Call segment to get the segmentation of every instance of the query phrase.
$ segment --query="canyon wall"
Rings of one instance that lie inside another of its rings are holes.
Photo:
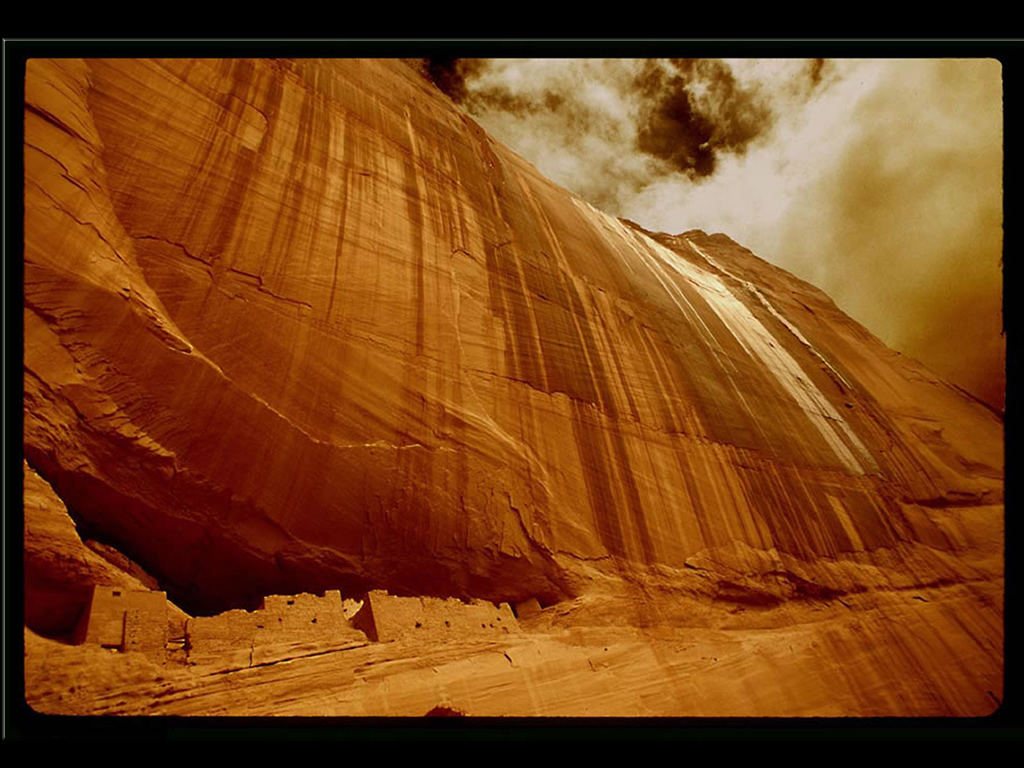
[[[848,596],[947,586],[984,591],[984,613],[1001,623],[1003,422],[993,411],[884,346],[816,289],[753,255],[723,234],[656,234],[606,215],[553,183],[496,141],[400,60],[29,60],[25,112],[25,457],[71,512],[79,531],[139,563],[176,604],[196,615],[258,606],[266,594],[384,589],[396,594],[554,604],[595,594],[627,596],[634,625],[687,621],[668,604],[679,595],[713,604],[770,609]],[[1001,637],[992,629],[988,679],[1002,674]]]

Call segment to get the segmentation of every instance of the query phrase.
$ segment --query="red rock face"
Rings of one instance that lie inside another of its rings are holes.
[[[115,546],[155,577],[171,599],[196,614],[258,605],[265,595],[332,589],[550,603],[594,593],[693,597],[709,604],[770,608],[929,586],[974,584],[987,590],[986,617],[1002,599],[1002,421],[988,409],[885,347],[813,287],[764,262],[722,234],[659,235],[607,216],[545,179],[399,61],[32,61],[28,63],[25,122],[25,451],[30,465],[52,485],[86,535]],[[1001,675],[1001,650],[988,657],[988,680]],[[983,690],[958,712],[992,703]],[[639,625],[673,612],[655,607]]]

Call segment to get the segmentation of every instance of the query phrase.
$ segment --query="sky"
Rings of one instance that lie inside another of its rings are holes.
[[[607,213],[629,219],[650,230],[676,234],[692,228],[725,233],[760,256],[821,288],[843,309],[891,347],[923,362],[936,373],[1000,410],[1005,402],[1005,338],[1002,334],[1002,238],[1003,100],[1001,64],[995,59],[807,60],[709,59],[425,59],[427,75],[496,137],[553,179]]]

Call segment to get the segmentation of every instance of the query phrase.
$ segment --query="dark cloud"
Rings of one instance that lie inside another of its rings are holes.
[[[636,148],[694,179],[710,176],[715,171],[717,158],[722,153],[744,154],[751,142],[771,128],[773,119],[771,110],[756,88],[740,86],[727,63],[715,60],[670,59],[667,66],[656,60],[646,61],[633,83],[642,98],[636,140]]]
[[[800,70],[789,84],[788,91],[800,101],[807,101],[833,85],[841,78],[835,60],[821,58],[807,59]]]
[[[773,126],[773,113],[757,85],[740,83],[728,63],[717,60],[672,59],[635,61],[595,60],[564,62],[515,62],[499,60],[467,67],[458,60],[432,60],[431,78],[472,114],[484,120],[501,137],[548,167],[565,171],[559,179],[592,202],[616,205],[655,178],[681,173],[692,181],[701,181],[714,174],[723,155],[740,156]],[[532,153],[516,140],[539,145],[543,135],[548,145],[579,153],[592,165],[588,171],[579,163],[549,157],[554,151],[540,146]],[[598,177],[599,169],[612,175]]]
[[[823,58],[816,58],[808,60],[807,73],[812,88],[816,88],[821,84],[824,77],[829,73],[831,66],[831,62]]]
[[[421,59],[419,65],[421,72],[456,103],[462,104],[468,95],[467,82],[478,75],[486,67],[486,60],[469,58],[438,57]]]
[[[566,102],[566,96],[547,90],[544,95],[544,105],[549,109],[553,111],[559,110]]]

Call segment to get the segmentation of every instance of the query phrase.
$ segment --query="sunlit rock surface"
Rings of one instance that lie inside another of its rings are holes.
[[[43,711],[226,714],[423,714],[440,705],[471,715],[980,715],[993,711],[1002,697],[1003,424],[992,411],[881,344],[813,287],[757,258],[724,235],[651,233],[603,214],[539,175],[400,61],[174,61],[29,61],[26,83],[25,192],[26,687],[30,704]],[[61,642],[92,584],[119,584],[131,578],[197,616],[258,608],[266,595],[389,593],[542,605],[507,639],[448,641],[425,652],[415,638],[347,647],[227,673]],[[113,552],[145,577],[101,574],[99,551]]]

